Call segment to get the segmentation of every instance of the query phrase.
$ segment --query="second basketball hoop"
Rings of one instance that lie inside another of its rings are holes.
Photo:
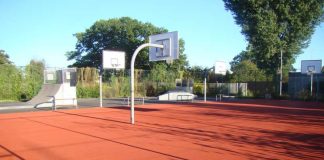
[[[104,50],[103,53],[102,61],[103,69],[124,69],[125,67],[125,52],[117,51]]]

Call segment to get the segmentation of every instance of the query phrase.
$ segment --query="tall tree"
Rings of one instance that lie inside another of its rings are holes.
[[[234,68],[235,67],[243,61],[247,60],[252,61],[256,61],[253,59],[253,55],[252,55],[253,53],[249,50],[247,49],[246,51],[242,51],[237,55],[236,55],[230,63],[232,72]]]
[[[235,19],[236,23],[242,27],[242,33],[246,38],[251,48],[254,63],[256,63],[259,68],[264,69],[269,73],[275,74],[280,65],[280,52],[282,49],[283,55],[283,61],[284,65],[290,65],[294,62],[297,55],[301,53],[303,48],[307,47],[310,41],[310,38],[314,31],[315,27],[323,21],[324,5],[324,0],[300,0],[298,1],[292,0],[224,0],[226,9],[231,11]]]
[[[5,53],[5,51],[4,50],[0,50],[0,65],[3,64],[11,64],[12,63],[9,59],[9,55]]]
[[[45,61],[31,60],[29,64],[27,65],[25,69],[24,84],[23,84],[25,88],[24,89],[26,97],[24,98],[29,99],[30,99],[36,95],[39,91],[44,81],[43,80],[45,65]]]
[[[264,81],[266,78],[265,73],[257,68],[257,67],[254,63],[249,60],[244,60],[234,66],[232,66],[233,75],[232,76],[232,80],[235,82],[243,82],[260,81]]]
[[[163,28],[156,27],[150,23],[143,23],[135,19],[132,19],[128,17],[119,18],[107,20],[100,20],[96,22],[88,29],[84,32],[76,33],[75,36],[77,39],[76,47],[75,51],[71,51],[66,54],[69,60],[75,60],[75,63],[71,66],[80,67],[96,67],[98,68],[101,64],[101,56],[102,50],[108,49],[111,50],[121,50],[126,52],[126,68],[129,68],[131,59],[132,56],[137,47],[146,42],[148,42],[148,36],[153,34],[157,34],[167,32],[167,30]],[[144,49],[137,57],[135,64],[137,68],[146,69],[151,69],[148,56],[148,49]],[[186,65],[186,57],[181,50],[184,50],[184,43],[183,39],[180,43],[180,62],[174,62],[177,64],[181,63],[182,65]]]

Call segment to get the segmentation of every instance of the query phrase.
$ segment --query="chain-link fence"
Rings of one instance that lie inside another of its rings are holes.
[[[215,97],[216,94],[219,94],[231,96],[248,96],[248,83],[208,83],[206,84],[207,90],[207,96],[214,97]],[[203,96],[204,92],[203,90],[204,84],[202,83],[196,83],[194,84],[193,93],[199,96]]]
[[[157,71],[135,70],[135,97],[150,97],[159,95],[168,91],[176,89],[176,79],[180,76],[172,72],[164,71],[161,73]],[[102,75],[103,97],[108,98],[129,97],[130,93],[130,70],[105,70]],[[99,73],[97,69],[93,68],[78,68],[77,71],[78,78],[77,89],[77,94],[79,98],[99,98]]]
[[[38,65],[30,65],[22,67],[17,67],[13,65],[0,65],[0,102],[23,101],[29,100],[39,92],[43,83],[54,83],[60,78],[54,76],[63,76],[63,74],[53,74],[53,77],[45,77],[50,79],[44,79],[44,66]],[[165,69],[151,70],[135,70],[135,97],[155,97],[172,90],[180,90],[190,92],[202,97],[204,84],[200,82],[196,82],[189,76],[184,76],[185,74],[180,71],[169,71]],[[279,93],[279,80],[270,81],[258,80],[235,83],[229,83],[230,79],[225,76],[221,77],[215,77],[207,82],[207,95],[213,97],[217,94],[222,94],[232,96],[265,97],[268,95],[274,95]],[[283,93],[288,95],[292,98],[303,99],[314,97],[317,99],[323,99],[324,83],[324,78],[323,74],[314,74],[313,93],[310,97],[310,76],[295,73],[289,75],[289,83],[283,83]],[[129,97],[130,93],[130,70],[105,70],[102,75],[103,79],[103,97],[108,98]],[[77,80],[74,82],[77,87],[77,98],[99,98],[99,71],[95,68],[77,68],[77,72],[74,76]],[[47,68],[46,69],[49,73],[51,70]]]
[[[309,100],[313,99],[318,100],[324,100],[324,75],[322,74],[313,74],[313,82],[311,82],[311,75],[304,74],[298,73],[290,73],[289,76],[288,91],[291,98],[298,99]]]

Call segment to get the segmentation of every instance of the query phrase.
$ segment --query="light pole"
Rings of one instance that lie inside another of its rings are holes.
[[[282,96],[282,67],[283,59],[282,61],[283,54],[282,53],[282,49],[280,49],[280,56],[281,54],[280,59],[280,84],[279,88],[280,92],[279,95]]]
[[[103,102],[102,89],[102,80],[103,70],[101,66],[98,70],[99,74],[99,103],[100,107],[103,107],[102,102],[103,104],[102,100]]]
[[[310,71],[309,73],[311,78],[310,87],[310,95],[312,98],[313,86],[313,71]]]
[[[207,97],[206,99],[207,89],[207,77],[210,70],[214,69],[214,67],[210,67],[212,68],[205,69],[204,76],[204,102],[206,102],[206,101]]]

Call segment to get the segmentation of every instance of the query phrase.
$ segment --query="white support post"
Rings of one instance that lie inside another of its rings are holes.
[[[56,100],[54,95],[53,97],[53,107],[55,111],[56,109]]]
[[[218,95],[219,97],[219,101],[223,100],[222,99],[222,94],[216,94],[216,101],[218,101]]]
[[[148,43],[144,43],[146,44],[143,44],[136,49],[132,57],[131,62],[131,111],[130,118],[131,124],[135,124],[134,109],[134,94],[135,96],[134,89],[135,88],[134,85],[135,85],[134,82],[134,68],[136,57],[140,50],[141,50],[146,47],[150,47],[163,48],[163,45]]]
[[[145,101],[144,98],[143,96],[142,101],[143,106],[145,102],[143,101]]]
[[[311,76],[310,90],[310,95],[312,98],[313,86],[313,74],[312,72],[310,76]]]
[[[204,102],[206,102],[206,94],[207,90],[206,92],[207,88],[207,86],[206,82],[207,84],[206,80],[207,82],[206,77],[205,75],[204,82]]]
[[[282,80],[283,76],[282,71],[282,66],[283,62],[282,57],[283,59],[282,48],[280,51],[281,58],[280,59],[280,86],[279,87],[280,91],[279,95],[282,96]]]
[[[43,73],[43,84],[47,83],[46,82],[46,77],[47,79],[46,74],[46,72],[45,74],[46,70],[44,68]]]
[[[99,84],[100,92],[99,90],[100,94],[99,96],[101,97],[99,97],[100,107],[103,107],[102,102],[102,76],[100,72],[99,79]]]
[[[72,102],[74,106],[75,104],[75,109],[78,109],[77,105],[73,102],[75,102],[75,98],[72,98]]]
[[[64,84],[64,70],[62,68],[62,84]]]

